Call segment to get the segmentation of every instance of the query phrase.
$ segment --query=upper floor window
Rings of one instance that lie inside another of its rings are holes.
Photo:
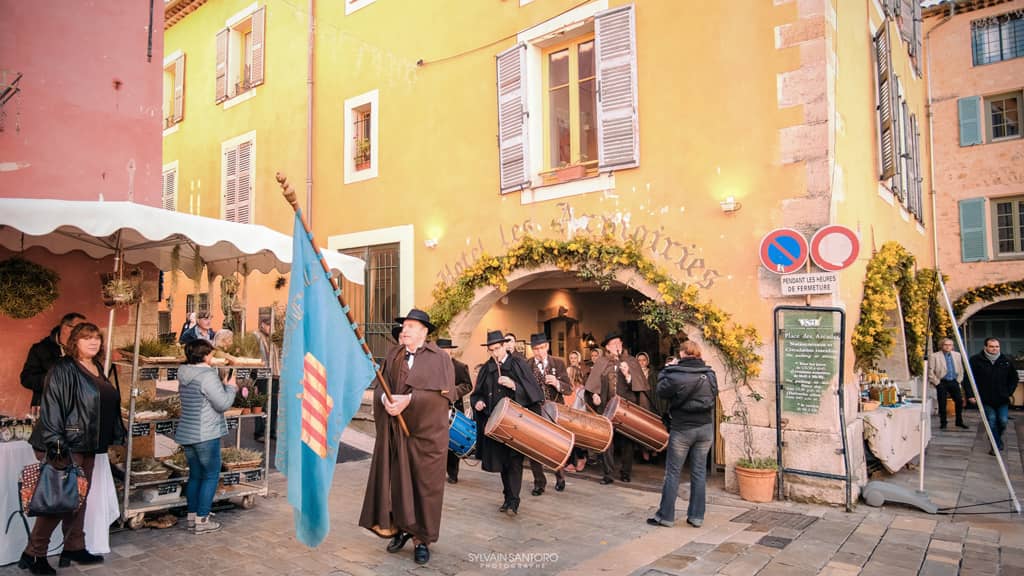
[[[597,1],[582,5],[519,34],[520,43],[497,55],[499,166],[500,191],[505,193],[639,166],[639,136],[636,67],[636,30],[634,5],[605,9],[608,3]]]
[[[178,161],[163,165],[162,178],[162,207],[167,210],[175,211],[177,208],[178,168]]]
[[[217,54],[215,83],[216,87],[215,102],[220,103],[245,93],[264,83],[264,48],[266,7],[244,11],[228,20],[227,26],[218,33],[216,39]]]
[[[1017,11],[977,20],[971,21],[973,54],[973,62],[974,66],[1002,61],[1024,56],[1024,10]]]
[[[162,109],[165,129],[170,128],[183,120],[185,67],[185,55],[179,51],[172,54],[164,61]]]
[[[255,131],[222,143],[222,216],[224,220],[247,224],[253,222],[253,193],[255,181]]]
[[[989,141],[1020,137],[1021,101],[1021,91],[985,98],[986,115],[988,122],[987,128]]]
[[[1019,256],[1024,255],[1024,197],[993,200],[993,230],[995,237],[996,255],[1012,255]]]
[[[378,139],[379,129],[378,90],[373,91],[347,99],[344,104],[344,183],[349,184],[378,176],[379,143]]]

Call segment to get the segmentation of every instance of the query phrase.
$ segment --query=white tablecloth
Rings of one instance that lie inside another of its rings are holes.
[[[0,443],[0,506],[3,512],[4,529],[0,535],[0,566],[18,561],[28,542],[28,533],[22,520],[18,513],[19,507],[18,483],[22,469],[27,465],[36,462],[35,452],[26,441]],[[50,546],[50,553],[59,552],[63,543],[60,526],[54,531]],[[34,526],[35,518],[26,517],[29,529]]]
[[[23,467],[36,461],[35,453],[26,441],[0,443],[0,505],[3,511],[4,530],[0,532],[0,566],[17,562],[27,544],[28,536],[24,523],[17,513],[19,509],[18,482]],[[120,515],[115,487],[106,454],[96,455],[84,526],[87,548],[91,553],[102,554],[109,553],[109,527]],[[58,553],[63,545],[61,525],[53,531],[50,544],[50,554]],[[29,529],[34,526],[35,518],[26,517]]]
[[[921,416],[922,404],[909,404],[894,408],[881,408],[861,414],[864,422],[864,435],[870,450],[890,473],[896,473],[912,459],[920,453],[921,445],[922,423]],[[931,434],[929,417],[924,422],[925,446],[930,440]]]

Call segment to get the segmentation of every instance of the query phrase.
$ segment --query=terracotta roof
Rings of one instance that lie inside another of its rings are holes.
[[[922,13],[923,17],[937,16],[945,16],[949,11],[949,4],[955,4],[954,14],[969,12],[1001,4],[1007,3],[1011,0],[924,0],[922,3]]]
[[[165,0],[164,15],[164,30],[166,30],[178,22],[204,4],[208,0]]]

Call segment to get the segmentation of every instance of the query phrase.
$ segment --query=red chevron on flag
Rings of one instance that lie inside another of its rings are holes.
[[[325,458],[327,454],[327,440],[328,418],[333,406],[333,399],[327,394],[327,376],[325,367],[311,354],[307,352],[304,357],[304,372],[302,394],[302,416],[301,439],[309,448],[321,458]]]

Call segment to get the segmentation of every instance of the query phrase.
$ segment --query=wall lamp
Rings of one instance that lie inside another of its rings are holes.
[[[729,196],[720,202],[720,207],[724,213],[733,213],[738,211],[742,208],[742,204],[739,202],[737,202],[733,196]]]
[[[438,243],[438,239],[436,238],[429,238],[424,241],[424,243],[425,247],[429,248],[433,248],[437,247]]]

